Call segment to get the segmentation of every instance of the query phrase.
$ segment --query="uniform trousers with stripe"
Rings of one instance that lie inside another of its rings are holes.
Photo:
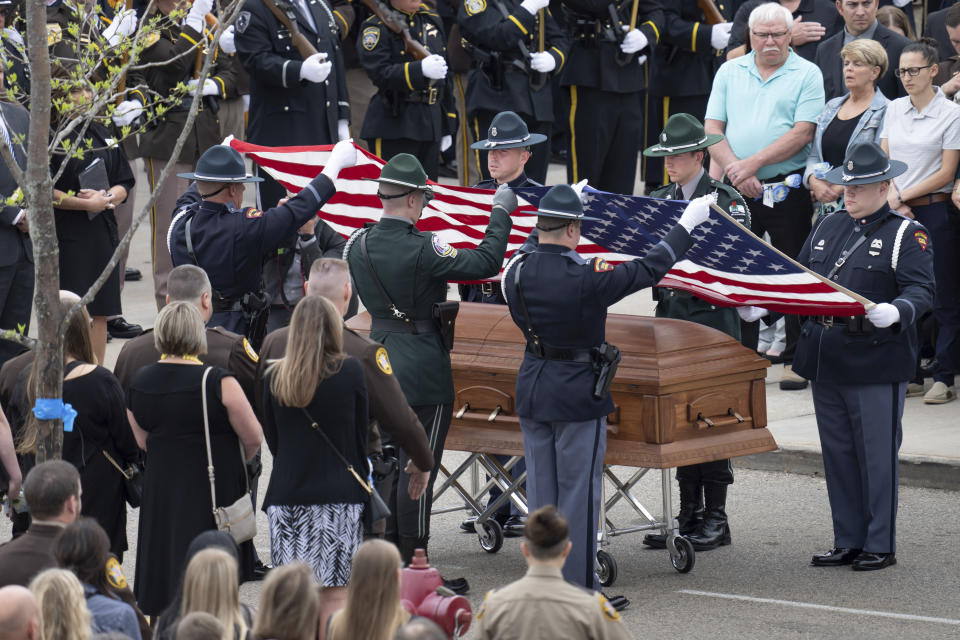
[[[569,99],[570,147],[567,163],[568,182],[572,183],[587,179],[591,186],[600,190],[619,194],[632,195],[634,191],[638,158],[643,134],[643,104],[640,92],[626,93],[615,93],[584,86],[570,86],[565,88]]]
[[[531,512],[543,506],[554,504],[568,522],[572,548],[563,569],[563,575],[566,581],[599,591],[600,587],[595,570],[599,509],[601,502],[603,463],[607,444],[606,416],[592,420],[564,422],[542,422],[527,418],[520,418],[527,469],[527,492],[528,508]]]
[[[841,385],[812,382],[812,392],[822,450],[828,494],[833,522],[835,547],[858,549],[874,553],[894,553],[898,496],[898,453],[902,438],[902,420],[907,382],[899,382],[865,385]]]
[[[445,442],[452,419],[453,403],[445,404],[411,406],[426,431],[428,442],[434,457],[434,467],[431,473],[427,489],[417,501],[411,500],[408,494],[409,476],[404,470],[410,458],[401,448],[399,451],[397,480],[395,490],[390,491],[388,502],[391,512],[386,523],[386,539],[397,540],[401,538],[418,539],[425,549],[429,538],[434,484],[438,474]],[[385,430],[381,432],[384,443],[392,442]]]

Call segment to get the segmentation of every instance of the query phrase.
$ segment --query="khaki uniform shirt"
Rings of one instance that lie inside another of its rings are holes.
[[[619,614],[602,595],[564,581],[560,569],[546,566],[531,566],[523,578],[503,588],[489,592],[475,617],[478,639],[484,640],[553,640],[560,638],[567,640],[614,640],[631,638]]]

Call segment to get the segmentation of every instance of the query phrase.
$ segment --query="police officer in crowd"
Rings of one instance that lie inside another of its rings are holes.
[[[526,335],[527,347],[517,378],[516,397],[527,467],[527,497],[530,510],[554,503],[571,524],[572,550],[562,573],[568,581],[592,589],[599,585],[594,570],[603,463],[606,446],[606,417],[614,408],[608,386],[620,355],[614,346],[605,342],[606,307],[632,293],[657,283],[692,244],[689,232],[709,218],[710,195],[692,200],[677,224],[646,256],[614,267],[598,257],[587,261],[576,252],[583,222],[597,219],[585,216],[578,192],[568,185],[556,185],[540,200],[536,226],[540,239],[533,252],[512,260],[503,274],[504,292],[514,321]]]
[[[243,207],[244,183],[257,182],[260,178],[246,174],[242,156],[231,147],[219,145],[210,148],[200,158],[195,172],[180,175],[189,180],[196,180],[200,200],[178,210],[168,236],[168,246],[174,265],[193,264],[205,269],[213,288],[213,313],[209,322],[248,337],[254,349],[258,348],[265,329],[267,304],[261,291],[262,269],[261,256],[274,249],[310,220],[335,191],[334,181],[342,168],[352,166],[356,161],[356,150],[351,142],[345,141],[335,146],[323,171],[286,203],[265,211],[252,207]]]
[[[702,195],[715,194],[719,206],[746,228],[750,228],[749,210],[743,198],[733,187],[710,178],[703,166],[707,147],[720,141],[723,135],[705,134],[702,123],[690,114],[680,113],[670,117],[660,137],[660,142],[644,151],[644,156],[663,157],[670,182],[650,193],[651,197],[668,199],[691,200]],[[696,550],[707,550],[730,543],[731,539],[725,508],[727,486],[733,483],[733,470],[729,459],[678,467],[676,475],[680,491],[680,511],[677,517],[681,535],[688,536]],[[684,290],[657,287],[652,290],[657,303],[656,316],[686,320],[709,326],[740,340],[741,336],[740,318],[732,307],[719,307]],[[665,536],[661,534],[647,534],[643,541],[648,547],[665,548]]]
[[[464,125],[472,128],[478,141],[482,131],[487,131],[498,113],[508,109],[521,117],[529,130],[548,137],[555,117],[552,76],[563,69],[568,47],[567,37],[547,8],[549,0],[488,0],[462,0],[456,17],[474,66],[469,73],[466,94],[466,110],[469,122]],[[525,170],[540,184],[546,181],[549,153],[540,153],[530,159]],[[493,177],[485,157],[491,147],[475,146],[471,147],[480,150],[478,167],[485,181]],[[540,49],[539,35],[541,28],[544,35],[543,50]]]
[[[408,50],[404,37],[390,29],[377,14],[363,22],[357,45],[359,60],[378,91],[371,99],[365,116],[360,135],[376,155],[387,160],[400,153],[409,153],[417,158],[431,180],[437,180],[440,153],[452,146],[452,136],[457,130],[457,119],[452,86],[448,73],[446,57],[446,38],[440,16],[418,0],[390,0],[390,6],[395,10],[389,19],[397,20],[407,29],[410,37],[426,51],[419,54]],[[430,54],[418,60],[423,53]]]
[[[797,260],[815,272],[871,301],[864,316],[812,316],[804,320],[794,362],[796,371],[811,382],[834,530],[833,549],[812,557],[813,566],[852,565],[854,570],[879,570],[896,563],[895,533],[898,493],[898,453],[902,438],[902,418],[908,381],[913,377],[918,349],[916,322],[932,306],[934,293],[933,250],[929,234],[923,226],[889,209],[888,198],[893,178],[906,171],[907,164],[889,159],[878,144],[863,143],[848,150],[843,165],[825,175],[827,182],[843,186],[845,209],[823,218],[805,242]],[[742,306],[741,317],[762,317],[765,310]]]
[[[642,90],[646,87],[645,70],[641,68],[660,40],[661,8],[658,0],[564,0],[571,40],[570,52],[560,81],[569,97],[569,146],[567,179],[573,184],[587,178],[590,185],[600,190],[622,194],[632,194],[636,177],[637,158],[642,144],[643,116]],[[636,25],[630,30],[631,11],[635,3],[638,8]],[[616,22],[610,13],[615,8]]]
[[[548,505],[531,512],[524,533],[525,539],[521,544],[521,550],[528,566],[526,576],[500,589],[489,591],[476,615],[477,637],[481,640],[495,640],[501,638],[589,638],[593,640],[625,640],[632,637],[614,607],[601,595],[565,581],[562,569],[572,548],[567,521],[557,511],[553,505]]]
[[[377,225],[356,232],[348,242],[345,255],[362,302],[372,317],[370,337],[383,344],[389,353],[393,370],[409,403],[426,429],[435,462],[427,492],[414,502],[407,494],[406,477],[402,474],[390,503],[392,514],[387,526],[387,538],[397,542],[404,561],[409,561],[415,549],[428,547],[432,492],[452,414],[454,391],[449,351],[452,337],[448,305],[457,303],[446,303],[448,280],[469,280],[489,278],[497,274],[502,264],[511,226],[510,214],[517,207],[517,197],[511,190],[503,188],[495,195],[490,221],[483,239],[475,249],[458,249],[449,245],[437,234],[421,232],[416,226],[426,202],[432,197],[426,174],[417,159],[409,154],[397,154],[385,165],[378,180],[378,194],[383,204],[383,213]],[[407,455],[401,452],[400,466],[406,465]]]

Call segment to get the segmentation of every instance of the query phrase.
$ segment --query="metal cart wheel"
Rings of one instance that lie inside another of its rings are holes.
[[[680,573],[687,573],[695,566],[695,552],[691,542],[683,536],[677,536],[673,541],[672,546],[668,538],[668,549],[670,549],[670,558],[672,566]]]
[[[618,575],[618,570],[616,562],[610,553],[602,550],[598,550],[596,555],[597,573],[600,584],[604,587],[610,587],[615,583]]]
[[[504,536],[502,526],[495,520],[491,518],[484,523],[476,522],[479,546],[485,551],[489,553],[497,553],[501,548],[504,541]]]

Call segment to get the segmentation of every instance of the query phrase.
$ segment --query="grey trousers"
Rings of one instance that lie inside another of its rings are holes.
[[[836,547],[859,549],[875,553],[895,552],[895,529],[898,498],[898,453],[902,438],[902,419],[907,382],[866,385],[831,385],[813,382],[811,387],[822,449],[827,487],[834,528],[834,543]]]
[[[603,466],[607,440],[606,429],[606,416],[588,421],[568,422],[542,422],[520,417],[527,471],[527,498],[530,511],[553,503],[568,522],[572,547],[563,570],[564,579],[596,591],[600,588],[595,571],[597,535]]]

